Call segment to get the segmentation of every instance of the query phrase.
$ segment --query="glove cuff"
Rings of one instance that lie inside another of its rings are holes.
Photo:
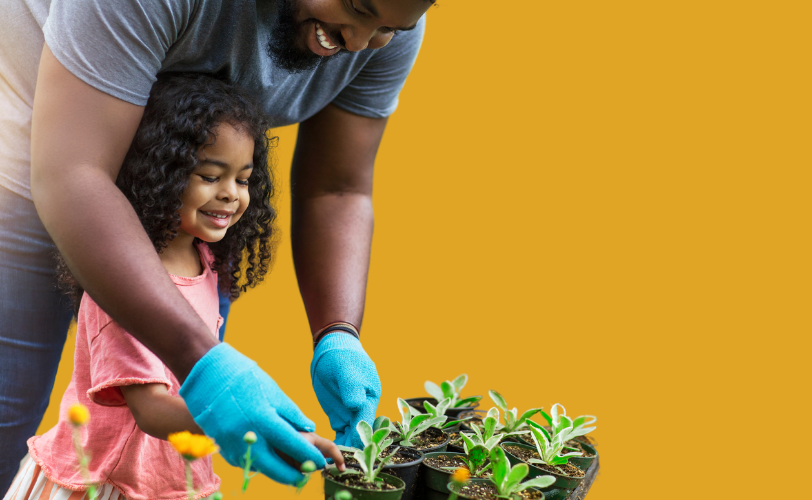
[[[311,365],[311,378],[313,376],[315,369],[321,356],[332,350],[349,350],[358,351],[366,354],[361,344],[360,340],[349,334],[337,333],[339,334],[324,335],[316,347]]]
[[[191,414],[195,417],[207,409],[210,402],[215,400],[218,395],[229,387],[230,383],[242,373],[255,367],[256,363],[242,354],[226,343],[220,343],[208,351],[195,365],[179,389],[179,393],[184,400]]]

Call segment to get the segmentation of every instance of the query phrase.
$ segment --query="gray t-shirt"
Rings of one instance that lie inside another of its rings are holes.
[[[15,73],[22,63],[41,51],[42,39],[23,32],[35,25],[41,26],[45,41],[56,57],[69,71],[91,86],[130,103],[144,105],[158,73],[180,71],[216,73],[249,89],[259,100],[275,127],[304,121],[331,103],[353,113],[369,117],[386,117],[394,111],[398,103],[398,95],[415,60],[423,38],[425,16],[413,31],[399,33],[383,48],[339,55],[312,71],[292,74],[275,67],[266,50],[275,14],[275,3],[271,0],[132,0],[125,1],[58,0],[10,0],[19,14],[15,28],[20,35],[15,42],[26,45],[0,52],[0,73]],[[8,161],[23,155],[19,143],[15,152],[0,150],[0,184],[30,199],[28,162]],[[33,99],[33,81],[29,76],[22,93],[15,89],[2,95],[2,99]],[[30,138],[30,119],[29,115],[14,121],[17,133],[22,125]],[[25,110],[31,103],[23,102],[18,108]],[[27,24],[25,28],[19,23],[24,17]],[[9,22],[0,21],[0,29]]]

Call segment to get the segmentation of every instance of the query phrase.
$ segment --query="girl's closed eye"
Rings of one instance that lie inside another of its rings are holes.
[[[218,178],[214,177],[210,177],[202,175],[199,174],[202,179],[206,182],[211,183],[217,182]]]

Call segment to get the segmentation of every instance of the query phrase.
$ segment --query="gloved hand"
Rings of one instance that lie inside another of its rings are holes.
[[[180,393],[195,421],[208,436],[212,437],[220,448],[220,453],[230,465],[240,467],[247,447],[242,437],[249,431],[255,432],[258,439],[251,449],[253,458],[252,468],[283,484],[295,484],[303,480],[303,475],[285,462],[273,451],[274,447],[300,463],[311,459],[319,469],[326,465],[322,455],[313,445],[306,441],[298,431],[314,432],[315,426],[282,391],[272,379],[252,361],[224,342],[209,350],[195,365],[180,389]]]
[[[337,432],[335,444],[364,448],[356,430],[356,426],[362,419],[371,424],[374,420],[381,392],[381,386],[375,365],[363,349],[359,340],[350,335],[342,333],[333,333],[323,337],[317,345],[311,365],[311,376],[314,389],[320,404],[329,418],[332,429]]]

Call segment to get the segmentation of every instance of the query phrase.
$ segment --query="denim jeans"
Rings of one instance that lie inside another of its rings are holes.
[[[55,247],[39,218],[31,201],[0,187],[0,496],[5,495],[27,450],[26,442],[36,431],[47,408],[72,315],[69,299],[58,291],[55,278],[53,254]],[[230,300],[220,297],[220,314],[225,319],[229,312]],[[225,331],[225,321],[220,331],[221,341]]]
[[[72,314],[68,299],[57,290],[53,254],[55,247],[37,215],[32,202],[0,186],[0,451],[0,492],[5,495],[22,459],[27,453],[26,439],[34,435],[47,407]]]

